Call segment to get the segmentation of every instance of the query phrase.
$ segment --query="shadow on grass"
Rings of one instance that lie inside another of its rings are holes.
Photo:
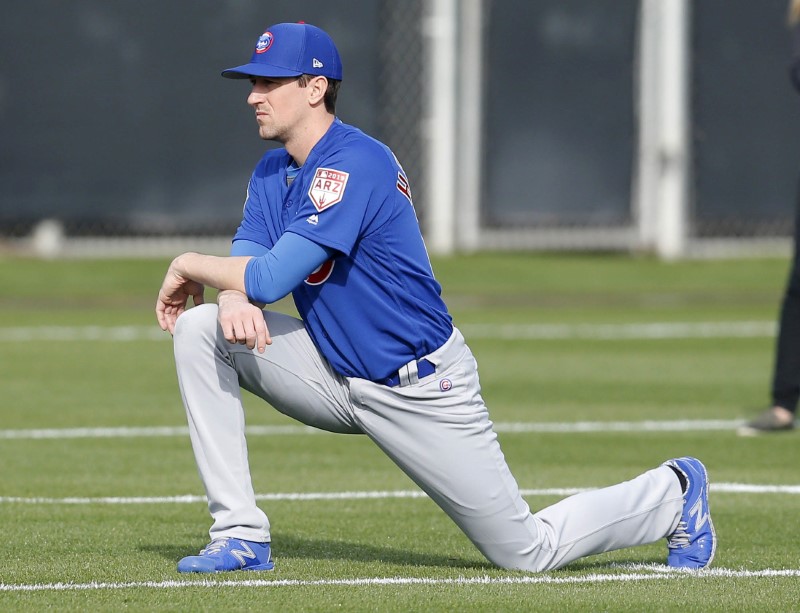
[[[666,561],[666,556],[657,557],[649,556],[639,556],[641,557],[623,558],[615,558],[614,560],[602,559],[593,560],[591,557],[577,560],[562,568],[557,571],[567,571],[596,572],[613,571],[624,572],[627,567],[635,567],[641,565],[647,566],[652,565],[665,565]]]
[[[276,542],[273,551],[274,558],[278,561],[283,557],[289,558],[319,560],[337,560],[368,563],[379,562],[400,566],[454,568],[480,570],[501,570],[489,562],[442,554],[433,554],[405,549],[362,544],[353,542],[314,538],[284,534]],[[574,561],[565,567],[550,572],[558,573],[567,572],[596,572],[621,571],[627,566],[664,564],[664,557],[644,556],[609,560],[590,557]],[[151,545],[141,545],[137,548],[143,552],[156,554],[163,558],[176,562],[184,556],[197,554],[206,543],[198,541],[184,545],[167,544]],[[525,571],[507,571],[525,573]]]
[[[488,562],[478,562],[473,559],[395,548],[324,539],[302,537],[283,534],[280,539],[276,539],[272,554],[277,561],[282,557],[319,560],[347,560],[355,562],[382,562],[395,565],[405,566],[455,567],[487,570],[495,567]],[[195,555],[205,544],[191,543],[186,545],[163,544],[155,545],[142,544],[137,548],[141,551],[156,554],[162,557],[176,562],[181,558],[188,555]]]

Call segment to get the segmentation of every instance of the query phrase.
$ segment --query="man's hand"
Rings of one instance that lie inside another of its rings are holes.
[[[245,269],[250,257],[220,257],[188,252],[175,258],[170,265],[159,293],[156,305],[156,315],[161,328],[174,334],[175,325],[178,317],[186,310],[188,299],[191,295],[196,306],[204,302],[203,292],[206,285],[222,290],[236,290],[244,296],[245,289],[244,280]]]
[[[156,316],[161,329],[174,334],[175,326],[177,319],[186,309],[189,297],[192,297],[194,305],[204,304],[204,285],[183,276],[177,271],[177,257],[169,267],[158,295],[156,306]]]
[[[221,291],[217,299],[219,308],[218,320],[225,339],[232,343],[244,344],[250,349],[257,348],[260,353],[264,352],[267,345],[272,343],[262,310],[254,304],[250,303],[246,295],[236,290]]]

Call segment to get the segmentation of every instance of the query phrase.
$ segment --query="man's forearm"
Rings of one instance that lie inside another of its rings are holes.
[[[251,258],[247,256],[235,257],[220,257],[188,252],[177,257],[172,264],[173,271],[180,276],[220,290],[235,290],[246,294],[245,283],[245,270],[247,263]]]

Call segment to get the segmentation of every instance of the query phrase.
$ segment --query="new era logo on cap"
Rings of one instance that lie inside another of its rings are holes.
[[[249,63],[222,71],[222,76],[235,79],[245,79],[253,76],[270,77],[295,77],[303,74],[320,75],[335,80],[342,80],[342,65],[338,51],[331,37],[320,28],[302,23],[282,23],[271,26],[258,38]]]

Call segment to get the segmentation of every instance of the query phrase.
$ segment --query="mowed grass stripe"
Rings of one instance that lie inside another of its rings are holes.
[[[773,337],[776,333],[776,321],[688,322],[659,322],[616,324],[466,324],[458,326],[467,339],[494,340],[553,340],[568,339],[601,340],[649,340],[672,339],[727,338],[750,338]],[[0,327],[0,342],[59,341],[63,342],[130,341],[170,341],[172,336],[160,330],[155,324],[151,326],[52,326]]]
[[[47,504],[80,505],[105,504],[110,505],[207,503],[205,496],[197,495],[179,495],[177,496],[145,497],[69,497],[61,498],[0,496],[0,504],[22,504],[43,505]],[[396,490],[394,491],[356,491],[334,492],[299,492],[256,494],[256,501],[315,501],[397,499],[419,499],[428,497],[424,492],[417,490]],[[710,483],[710,491],[714,493],[741,494],[757,494],[761,495],[776,494],[800,495],[800,485],[785,485],[726,483]],[[582,492],[589,491],[595,488],[561,488],[520,489],[522,496],[568,496]]]

